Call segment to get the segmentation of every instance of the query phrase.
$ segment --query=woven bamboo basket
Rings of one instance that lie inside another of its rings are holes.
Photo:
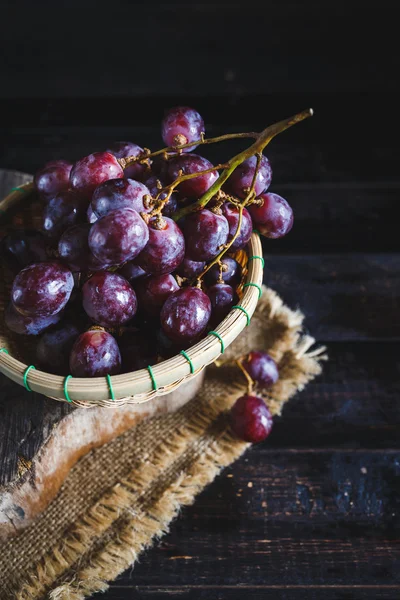
[[[238,304],[241,308],[234,308],[212,333],[186,351],[188,359],[181,354],[152,366],[150,370],[144,369],[110,378],[103,377],[93,378],[67,378],[47,373],[35,368],[30,368],[22,359],[21,347],[35,343],[30,338],[13,334],[5,327],[3,315],[9,300],[12,281],[12,277],[3,269],[0,291],[0,372],[18,384],[55,400],[69,402],[80,407],[91,407],[95,406],[114,407],[130,403],[141,403],[146,402],[158,396],[173,392],[187,381],[196,377],[206,366],[215,361],[248,324],[258,302],[262,283],[263,271],[262,246],[258,234],[253,233],[246,251],[238,251],[236,258],[243,268],[243,278],[238,290],[240,300]],[[0,215],[9,228],[38,228],[40,222],[41,204],[33,193],[33,183],[27,183],[11,191],[0,203]]]

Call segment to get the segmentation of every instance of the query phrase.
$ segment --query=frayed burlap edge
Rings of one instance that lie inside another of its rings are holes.
[[[108,490],[73,523],[59,540],[34,565],[27,565],[27,577],[7,588],[11,597],[20,600],[36,600],[46,598],[54,600],[82,600],[97,592],[106,590],[110,581],[135,562],[142,551],[167,532],[170,523],[182,507],[191,504],[199,492],[214,479],[221,469],[229,465],[243,453],[249,445],[239,440],[231,434],[226,412],[246,386],[240,375],[223,377],[225,367],[218,369],[211,367],[207,376],[203,391],[193,402],[193,411],[184,406],[185,418],[167,439],[155,447],[152,457],[138,462],[126,477]],[[273,414],[280,414],[285,402],[321,371],[320,361],[325,358],[324,349],[310,350],[315,340],[310,336],[301,336],[303,316],[299,311],[291,311],[273,291],[265,289],[250,326],[227,352],[229,356],[238,356],[254,348],[267,348],[278,362],[280,369],[280,380],[265,398]]]

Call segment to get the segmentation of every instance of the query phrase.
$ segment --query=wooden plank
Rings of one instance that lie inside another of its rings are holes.
[[[213,485],[198,497],[195,506],[185,509],[183,516],[173,524],[170,534],[151,552],[143,556],[139,565],[119,578],[118,585],[168,589],[169,584],[176,586],[236,586],[307,586],[377,586],[400,586],[399,508],[400,454],[396,451],[343,450],[291,451],[269,449],[268,442],[253,450],[215,481]]]
[[[269,5],[237,3],[229,7],[199,3],[191,7],[190,20],[180,4],[157,5],[156,14],[152,4],[136,6],[124,3],[119,10],[105,12],[108,6],[101,2],[82,4],[72,0],[58,23],[56,36],[51,12],[47,7],[24,2],[17,6],[6,2],[2,9],[2,53],[5,58],[3,96],[53,96],[183,94],[189,91],[202,96],[210,92],[227,94],[287,91],[292,93],[298,90],[339,92],[380,90],[384,94],[396,90],[396,78],[392,75],[399,70],[398,56],[393,45],[396,33],[393,19],[387,18],[387,13],[366,12],[363,16],[363,29],[357,28],[358,20],[339,2],[327,3],[321,16],[317,0],[300,3],[270,1]],[[103,34],[107,36],[107,53],[99,60],[88,60],[90,51],[104,44]],[[133,65],[134,55],[132,39],[140,55]],[[370,44],[367,32],[374,30],[374,44]],[[70,33],[75,31],[75,43],[70,45]],[[146,61],[139,52],[146,47]],[[98,24],[104,19],[104,33]],[[6,26],[18,23],[18,27]]]
[[[270,256],[267,250],[274,242],[266,240],[264,244],[264,255],[265,261],[264,282],[276,291],[291,308],[300,307],[306,317],[306,325],[314,337],[321,341],[351,341],[398,340],[400,336],[400,321],[398,317],[400,306],[400,254],[361,254],[355,253],[315,255]]]
[[[283,448],[294,447],[310,448],[339,447],[398,448],[400,444],[400,378],[400,343],[355,343],[332,343],[328,345],[329,362],[325,363],[322,375],[312,382],[285,407],[281,418],[276,418],[269,442],[270,446]]]
[[[274,586],[262,585],[258,586],[246,585],[229,586],[225,585],[212,586],[191,584],[187,586],[171,585],[153,588],[144,586],[135,586],[133,575],[131,585],[121,586],[112,583],[110,590],[104,593],[103,600],[164,600],[168,598],[183,600],[243,600],[244,595],[254,600],[321,600],[322,596],[326,600],[393,600],[398,597],[400,590],[399,586],[354,586],[350,585],[320,586],[288,586],[284,584]]]

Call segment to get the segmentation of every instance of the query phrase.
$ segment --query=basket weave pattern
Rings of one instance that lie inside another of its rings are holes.
[[[222,345],[220,339],[213,335],[207,335],[204,339],[186,351],[193,366],[193,372],[187,359],[183,355],[179,355],[153,366],[154,382],[146,369],[111,377],[115,400],[111,400],[109,384],[105,377],[91,378],[71,378],[68,382],[68,394],[72,404],[81,407],[90,407],[95,406],[114,407],[129,403],[139,403],[146,402],[157,396],[172,392],[189,379],[195,377],[209,364],[215,361],[221,355]],[[242,287],[247,283],[253,283],[261,287],[263,275],[262,260],[262,246],[258,235],[253,233],[246,252],[240,251],[236,258],[243,268],[243,279],[238,291],[240,299],[238,304],[245,310],[234,308],[215,330],[223,340],[224,348],[228,347],[246,326],[256,307],[259,297],[259,289],[254,286]],[[3,218],[2,222],[17,228],[36,228],[40,227],[41,205],[32,194],[33,185],[28,183],[13,191],[0,202],[0,213]],[[23,360],[23,356],[30,347],[33,351],[36,339],[14,334],[5,327],[3,315],[0,319],[0,346],[9,352],[0,352],[0,371],[18,384],[24,385],[24,375],[28,366]],[[29,373],[29,386],[32,390],[59,401],[67,401],[64,391],[65,378],[47,373],[33,368]],[[0,309],[2,316],[9,300],[12,281],[12,276],[1,264]],[[249,260],[251,256],[259,259]],[[0,234],[4,233],[1,225]]]

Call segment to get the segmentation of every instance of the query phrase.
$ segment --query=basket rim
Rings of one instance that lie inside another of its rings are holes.
[[[259,299],[263,276],[262,245],[258,233],[253,232],[246,251],[248,255],[256,257],[262,260],[249,260],[245,282],[255,284],[243,288],[243,293],[240,299],[240,308],[233,308],[227,316],[214,330],[215,335],[208,334],[196,344],[185,350],[191,361],[180,353],[151,367],[151,370],[143,369],[109,377],[82,378],[68,377],[68,390],[66,398],[65,391],[66,377],[51,374],[35,368],[29,371],[29,389],[56,400],[70,402],[78,406],[118,406],[126,403],[127,398],[136,403],[146,402],[156,396],[166,394],[175,389],[188,378],[195,377],[209,364],[215,361],[244,328],[253,314]],[[0,372],[22,386],[26,387],[26,376],[29,366],[5,352],[0,352]],[[33,190],[33,182],[18,186],[0,201],[0,211],[4,213],[8,207],[13,205],[25,195]]]

